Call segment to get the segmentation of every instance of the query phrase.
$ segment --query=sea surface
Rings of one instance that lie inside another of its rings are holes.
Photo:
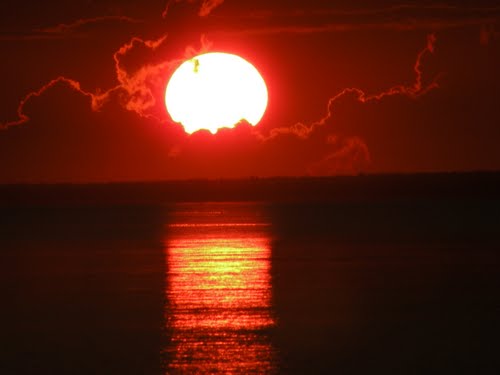
[[[1,374],[398,374],[494,374],[499,372],[500,302],[500,201],[475,199],[466,201],[440,199],[381,202],[209,202],[126,205],[81,204],[1,208],[0,225],[1,344],[0,367]]]

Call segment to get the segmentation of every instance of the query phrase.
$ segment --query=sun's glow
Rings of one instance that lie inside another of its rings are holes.
[[[226,53],[214,52],[199,55],[182,63],[172,75],[166,89],[165,99],[167,110],[174,121],[182,124],[186,132],[190,134],[201,129],[205,129],[215,134],[218,129],[226,127],[231,128],[244,119],[252,125],[256,125],[262,118],[266,109],[268,100],[268,91],[263,78],[254,66],[239,56]]]

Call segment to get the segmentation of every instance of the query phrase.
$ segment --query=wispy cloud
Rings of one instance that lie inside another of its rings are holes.
[[[76,37],[81,36],[81,31],[86,28],[96,25],[110,23],[115,23],[117,22],[122,23],[135,24],[143,22],[142,20],[126,16],[101,16],[97,17],[79,19],[69,23],[62,23],[54,26],[50,26],[39,28],[29,32],[23,33],[4,34],[0,36],[0,40],[8,41],[11,40],[15,41],[18,40],[33,40],[60,39],[70,37]]]
[[[369,150],[366,144],[361,138],[356,136],[343,138],[333,135],[327,138],[327,143],[331,145],[334,150],[327,154],[324,158],[319,161],[312,163],[309,168],[309,173],[312,175],[352,174],[356,174],[367,169],[371,162],[371,158]]]
[[[105,23],[111,21],[123,22],[128,23],[141,23],[142,20],[137,19],[126,16],[101,16],[99,17],[80,19],[70,23],[64,23],[49,27],[41,28],[35,31],[42,33],[49,34],[63,34],[72,32],[81,28],[85,26],[90,25],[101,23]]]
[[[415,31],[413,30],[431,31],[438,31],[448,29],[453,29],[471,26],[475,26],[490,25],[496,23],[497,19],[489,17],[487,18],[459,20],[431,20],[419,21],[411,20],[401,21],[379,22],[357,24],[353,23],[333,23],[318,25],[308,25],[298,26],[294,25],[255,27],[245,28],[237,30],[232,30],[229,32],[251,35],[264,34],[268,35],[275,34],[311,34],[320,33],[343,32],[363,30],[369,31],[374,30]],[[226,30],[221,32],[228,32]]]
[[[199,15],[203,17],[203,16],[207,16],[217,7],[223,4],[224,0],[203,0],[199,11]]]
[[[162,15],[163,18],[166,18],[172,6],[178,3],[184,2],[191,3],[200,3],[200,6],[198,12],[199,17],[205,17],[209,15],[216,8],[223,4],[225,0],[168,0],[163,10]]]
[[[223,32],[237,32],[247,34],[273,34],[280,33],[299,34],[354,31],[359,30],[418,30],[437,31],[445,29],[473,26],[490,25],[500,22],[500,7],[474,7],[454,6],[442,4],[432,5],[403,4],[394,6],[381,8],[347,9],[330,8],[318,9],[312,7],[305,9],[274,10],[270,9],[256,10],[234,14],[216,14],[214,22],[220,23],[222,17],[228,22],[217,28]]]

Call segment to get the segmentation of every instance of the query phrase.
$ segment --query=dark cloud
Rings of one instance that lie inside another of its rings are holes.
[[[398,85],[374,94],[369,94],[358,88],[346,88],[334,96],[330,98],[328,102],[326,115],[321,119],[310,124],[298,123],[291,125],[293,126],[272,129],[268,136],[261,135],[262,139],[268,140],[283,134],[292,134],[302,139],[307,139],[316,128],[323,126],[329,122],[334,115],[335,106],[336,102],[349,95],[361,103],[375,102],[391,96],[400,95],[415,99],[438,87],[438,76],[436,76],[426,83],[423,82],[422,61],[426,54],[434,53],[436,37],[433,33],[427,36],[427,44],[418,54],[413,68],[415,75],[415,81],[410,85]]]
[[[37,99],[27,103],[26,108],[31,117],[29,126],[16,126],[0,133],[0,182],[53,182],[120,181],[134,179],[149,180],[166,178],[166,171],[168,167],[170,139],[180,139],[175,126],[166,127],[151,121],[147,122],[130,112],[120,110],[118,103],[110,102],[98,112],[89,111],[88,98],[74,90],[68,90],[63,84],[57,84]]]
[[[214,27],[230,32],[239,32],[249,34],[301,34],[354,31],[359,30],[395,30],[402,31],[415,30],[432,31],[495,24],[500,22],[500,6],[490,6],[476,7],[440,4],[434,5],[402,4],[383,7],[372,6],[364,8],[360,7],[352,8],[339,8],[332,4],[329,8],[322,8],[309,4],[308,6],[293,8],[255,10],[250,8],[248,12],[227,13],[221,12],[213,18]],[[227,22],[219,22],[223,19]]]
[[[134,112],[142,117],[165,122],[165,114],[160,117],[156,114],[158,106],[163,107],[163,93],[165,85],[165,78],[174,65],[182,60],[168,60],[157,63],[149,63],[143,64],[130,73],[124,65],[123,60],[132,51],[140,47],[154,51],[166,42],[167,36],[162,36],[156,39],[145,40],[138,37],[134,37],[114,52],[112,56],[114,63],[117,85],[108,89],[99,89],[93,92],[82,89],[81,83],[74,79],[61,76],[51,80],[38,89],[28,93],[21,100],[17,109],[17,119],[0,123],[0,129],[5,129],[28,122],[30,118],[25,112],[25,107],[30,101],[39,97],[58,84],[62,84],[88,98],[91,105],[92,110],[97,111],[114,95],[126,110]],[[189,50],[194,52],[194,47]],[[161,113],[165,113],[161,108]]]

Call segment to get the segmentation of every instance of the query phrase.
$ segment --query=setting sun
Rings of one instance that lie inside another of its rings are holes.
[[[206,53],[195,57],[182,63],[172,75],[166,89],[165,99],[167,110],[174,121],[182,124],[186,132],[190,134],[204,128],[214,134],[221,128],[233,128],[240,120],[245,120],[252,125],[256,125],[262,118],[267,106],[268,94],[266,85],[262,77],[255,67],[247,61],[236,55],[224,53]]]

